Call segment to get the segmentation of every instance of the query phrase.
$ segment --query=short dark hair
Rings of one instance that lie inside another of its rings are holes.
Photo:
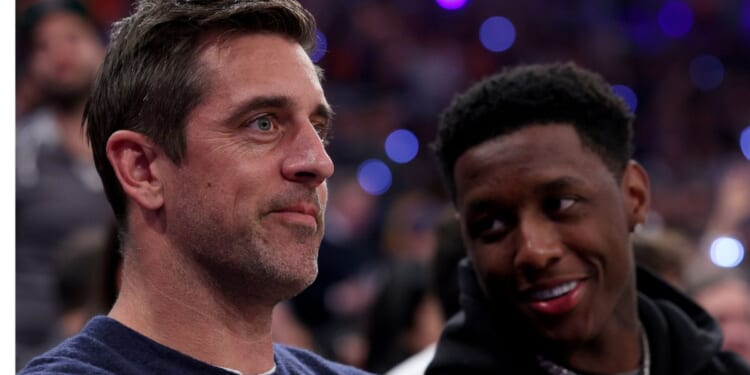
[[[625,103],[599,75],[581,68],[572,63],[553,63],[514,67],[484,79],[474,85],[463,94],[456,97],[440,118],[437,138],[432,146],[448,190],[455,201],[456,195],[453,171],[457,159],[468,149],[493,138],[504,135],[533,124],[568,123],[572,125],[586,147],[598,154],[616,177],[620,179],[626,165],[632,154],[632,128],[633,116]]]
[[[142,133],[162,149],[169,158],[178,165],[181,161],[186,150],[185,129],[187,117],[201,100],[207,84],[197,60],[200,51],[215,40],[204,40],[206,36],[218,31],[222,37],[236,33],[260,33],[279,34],[299,43],[310,54],[315,46],[315,21],[312,15],[294,0],[141,0],[133,14],[113,25],[111,41],[93,91],[85,109],[84,118],[97,169],[102,179],[107,196],[121,227],[126,225],[126,197],[106,154],[106,145],[109,138],[115,131],[125,129]]]

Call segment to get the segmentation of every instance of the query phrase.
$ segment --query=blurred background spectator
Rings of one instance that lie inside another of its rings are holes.
[[[112,217],[81,128],[81,119],[85,102],[103,57],[104,45],[97,29],[83,6],[73,1],[35,4],[24,11],[18,22],[20,40],[26,43],[19,50],[24,56],[22,87],[34,95],[19,95],[20,108],[28,109],[29,113],[20,113],[16,128],[16,367],[21,366],[33,356],[56,344],[68,326],[80,319],[67,314],[62,328],[56,325],[63,313],[68,314],[80,304],[76,300],[73,305],[61,304],[56,293],[58,261],[66,243],[89,231],[104,231]],[[70,276],[84,277],[77,272],[92,273],[94,263],[85,258],[88,254],[76,253],[77,261],[62,266],[67,281],[61,284],[63,295],[73,301],[84,297],[75,295],[76,286],[87,280],[71,280]],[[85,247],[104,248],[102,240],[99,244],[88,243]],[[34,107],[22,101],[34,99]],[[72,274],[64,269],[72,266]]]
[[[648,228],[637,231],[633,237],[633,247],[636,263],[654,273],[680,290],[685,290],[685,281],[688,265],[696,254],[696,245],[687,238],[676,231],[662,228]]]
[[[722,329],[724,340],[722,349],[736,352],[742,356],[745,360],[750,361],[750,285],[746,276],[736,273],[716,273],[710,278],[702,280],[691,287],[690,291],[693,298],[717,320]]]
[[[459,224],[454,207],[448,206],[442,211],[435,224],[436,245],[430,267],[430,280],[428,292],[439,301],[440,333],[445,322],[452,317],[460,310],[459,297],[458,264],[466,255]],[[424,341],[420,343],[421,348],[415,346],[408,351],[398,348],[402,351],[401,362],[394,366],[389,363],[387,375],[416,375],[424,373],[435,352],[438,336],[429,341]],[[420,315],[426,312],[417,310],[416,314],[409,314],[414,319],[422,319]],[[423,298],[423,306],[431,302],[427,298]],[[375,324],[376,320],[371,320],[371,324]],[[428,324],[431,319],[424,319]],[[412,354],[407,358],[402,355]],[[394,342],[394,346],[399,343]]]
[[[635,113],[636,158],[644,164],[651,177],[653,210],[644,233],[657,227],[683,240],[656,242],[677,251],[650,266],[665,267],[673,282],[684,283],[685,275],[701,274],[701,269],[750,269],[744,249],[750,246],[750,0],[575,0],[488,1],[488,0],[301,0],[319,20],[319,48],[312,56],[326,70],[325,91],[337,114],[330,149],[337,171],[329,182],[331,197],[327,213],[326,237],[320,251],[320,276],[310,288],[276,313],[295,328],[277,334],[277,339],[306,344],[329,357],[364,367],[368,356],[367,328],[376,298],[388,298],[379,292],[403,262],[427,266],[433,256],[436,239],[434,224],[443,204],[448,202],[428,150],[440,112],[456,92],[465,89],[470,83],[512,64],[571,60],[606,77]],[[131,0],[84,1],[89,11],[70,5],[46,18],[33,4],[47,4],[47,0],[17,0],[17,350],[20,356],[28,347],[41,348],[58,316],[54,301],[54,255],[66,237],[83,227],[106,224],[110,214],[88,161],[78,126],[82,96],[90,84],[111,22],[128,14]],[[695,257],[680,281],[672,269],[682,267],[681,259]]]

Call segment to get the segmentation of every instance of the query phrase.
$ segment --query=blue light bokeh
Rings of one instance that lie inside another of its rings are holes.
[[[749,125],[741,132],[740,137],[740,147],[743,154],[745,158],[749,161],[750,161],[750,125]]]
[[[625,102],[628,106],[632,114],[636,111],[638,103],[637,95],[635,93],[631,88],[625,85],[613,85],[612,88],[616,95],[620,96]]]
[[[649,11],[636,6],[630,6],[623,11],[622,25],[625,32],[628,37],[637,47],[635,52],[640,55],[652,55],[657,54],[663,51],[664,44],[668,41],[661,31],[656,20],[656,15],[652,15]]]
[[[385,149],[386,153],[391,160],[397,163],[407,163],[415,158],[419,150],[419,142],[415,134],[408,130],[404,129],[399,129],[394,131],[386,138],[385,145]]]
[[[694,16],[692,11],[688,5],[681,1],[667,1],[661,8],[658,15],[658,23],[665,35],[675,38],[681,37],[687,34],[692,29]]]
[[[466,0],[436,0],[437,4],[444,9],[449,10],[456,10],[461,8],[466,4]]]
[[[358,168],[357,175],[359,185],[364,191],[372,195],[381,195],[389,190],[392,182],[392,175],[390,170],[384,162],[376,159],[368,159],[361,163]]]
[[[516,33],[515,28],[510,20],[504,17],[496,16],[489,18],[482,23],[479,34],[480,40],[483,46],[487,49],[493,52],[502,52],[512,47],[516,37]]]
[[[717,266],[725,268],[730,268],[738,266],[744,258],[744,248],[740,241],[731,237],[718,237],[711,243],[710,250],[710,260]]]
[[[326,36],[319,30],[317,28],[315,33],[316,41],[316,45],[310,56],[311,60],[316,63],[320,61],[326,54],[328,45]]]
[[[710,55],[702,55],[691,60],[689,67],[689,72],[690,78],[694,85],[699,89],[705,91],[711,90],[717,88],[722,82],[724,78],[724,66],[718,58]]]

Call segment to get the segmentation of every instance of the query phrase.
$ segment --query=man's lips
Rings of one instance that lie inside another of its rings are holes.
[[[297,205],[289,206],[276,209],[269,213],[280,218],[285,221],[313,227],[317,227],[319,220],[318,221],[320,211],[316,206],[304,204],[299,204]]]
[[[538,283],[521,291],[522,299],[528,307],[537,312],[547,315],[556,315],[565,313],[570,311],[577,306],[587,288],[586,278],[578,278],[548,282]]]

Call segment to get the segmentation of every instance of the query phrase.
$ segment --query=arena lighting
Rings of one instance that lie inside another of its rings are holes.
[[[504,17],[496,16],[489,18],[482,23],[479,33],[480,41],[485,48],[493,52],[501,52],[510,48],[514,43],[516,36],[516,31],[511,21]]]
[[[625,102],[628,106],[632,114],[635,112],[637,108],[638,100],[636,95],[634,91],[629,87],[625,85],[613,85],[612,89],[616,95],[620,96]]]
[[[725,72],[724,66],[718,58],[710,55],[701,55],[691,60],[689,67],[689,71],[690,79],[697,88],[704,91],[708,91],[716,88],[722,83]]]
[[[372,195],[381,195],[386,192],[387,192],[391,185],[392,179],[391,171],[385,163],[376,159],[367,159],[358,166],[357,176],[360,187],[366,192]]]
[[[677,38],[684,36],[691,30],[693,23],[693,13],[689,6],[685,2],[673,0],[667,2],[660,8],[658,16],[658,23],[664,34],[670,37]]]
[[[415,134],[408,130],[404,129],[399,129],[394,131],[386,138],[385,145],[385,151],[389,158],[393,161],[400,164],[407,163],[415,158],[419,150],[419,143]]]
[[[748,161],[750,161],[750,125],[749,125],[741,132],[739,141],[740,143],[740,148],[743,154]]]
[[[732,268],[738,266],[742,261],[744,257],[744,249],[741,242],[734,238],[730,237],[718,237],[711,243],[710,250],[710,260],[717,266],[725,268]]]
[[[320,61],[325,55],[327,51],[327,38],[320,30],[316,29],[315,33],[316,41],[316,45],[314,49],[310,55],[311,60],[316,63]]]
[[[449,10],[456,10],[461,8],[466,4],[466,0],[436,0],[437,4],[444,9]]]

